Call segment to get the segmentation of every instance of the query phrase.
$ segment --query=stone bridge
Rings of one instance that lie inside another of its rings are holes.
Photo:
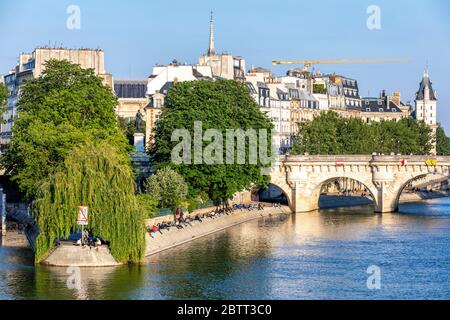
[[[281,188],[287,197],[289,205],[293,212],[306,212],[317,210],[322,185],[338,178],[348,178],[362,183],[370,192],[373,198],[376,212],[394,212],[398,210],[399,197],[405,187],[415,178],[429,174],[435,174],[450,177],[450,156],[403,156],[399,155],[391,156],[374,155],[364,156],[355,155],[329,156],[291,156],[287,155],[279,158],[272,171],[271,178],[271,183]]]

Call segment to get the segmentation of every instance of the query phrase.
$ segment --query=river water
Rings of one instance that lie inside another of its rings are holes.
[[[144,265],[107,268],[81,269],[77,283],[77,270],[64,268],[34,267],[29,252],[23,249],[0,247],[0,299],[441,299],[450,299],[450,197],[416,203],[402,204],[399,213],[381,215],[373,213],[371,206],[323,210],[311,213],[292,215],[285,220],[272,222],[252,221],[180,246],[147,258]],[[379,283],[381,289],[368,289],[367,280],[372,284],[373,275],[366,272],[370,266],[380,271]]]

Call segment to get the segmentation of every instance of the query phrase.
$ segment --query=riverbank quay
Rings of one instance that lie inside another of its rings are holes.
[[[43,260],[42,264],[51,266],[68,267],[108,267],[121,265],[122,263],[117,262],[111,254],[107,245],[95,246],[81,246],[71,242],[61,242],[58,246],[54,248],[47,258]]]
[[[371,205],[373,204],[373,200],[367,197],[358,195],[322,195],[319,199],[319,207],[322,209],[348,207],[356,206]]]
[[[0,245],[4,247],[23,248],[27,248],[31,250],[31,248],[24,232],[20,230],[9,230],[7,229],[6,235],[1,237],[0,238]]]
[[[401,196],[400,199],[400,203],[415,202],[424,200],[437,199],[437,198],[450,197],[450,192],[445,190],[438,190],[434,191],[420,191],[408,193],[404,192]]]
[[[180,229],[173,227],[168,230],[163,230],[151,236],[149,232],[145,233],[146,241],[146,245],[145,256],[153,254],[181,244],[225,229],[238,224],[263,217],[267,217],[278,214],[287,214],[291,212],[287,206],[266,207],[262,210],[252,209],[237,209],[227,215],[226,214],[209,218],[203,218],[202,222],[198,221],[193,221],[186,224]],[[55,247],[42,262],[43,265],[62,267],[104,267],[117,266],[123,264],[116,261],[110,253],[107,245],[95,246],[81,246],[69,241],[63,241]],[[173,215],[164,216],[146,220],[146,226],[152,226],[158,223],[173,221]],[[206,208],[193,212],[190,216],[202,215],[216,208],[213,208]]]
[[[181,230],[173,227],[169,230],[162,230],[151,235],[147,232],[146,237],[146,248],[145,255],[149,256],[185,243],[208,235],[243,223],[249,221],[266,217],[281,215],[286,215],[292,213],[288,206],[267,206],[267,203],[263,210],[254,209],[250,210],[246,209],[236,209],[228,215],[223,215],[211,218],[205,218],[201,221],[193,221],[186,225]],[[168,216],[146,219],[146,225],[150,227],[164,221],[173,221],[173,215]],[[203,212],[194,212],[192,216],[203,214]]]
[[[146,243],[145,256],[149,256],[162,251],[225,229],[254,219],[291,213],[288,206],[275,207],[266,203],[263,210],[236,209],[231,213],[211,218],[205,218],[201,221],[191,221],[181,229],[174,227],[150,234],[146,232]],[[63,242],[51,251],[42,264],[53,266],[104,267],[121,265],[110,254],[107,246],[103,245],[98,247],[78,246],[72,242],[68,243]],[[373,204],[370,198],[354,195],[347,196],[339,195],[323,195],[320,199],[320,207],[324,209],[368,205]],[[447,192],[436,191],[428,192],[406,193],[402,194],[401,202],[412,202],[449,196]],[[6,233],[1,245],[19,247],[30,247],[23,232],[15,231]],[[145,221],[148,228],[163,222],[173,222],[173,214],[149,219]],[[190,216],[203,215],[214,210],[215,206],[194,211]]]

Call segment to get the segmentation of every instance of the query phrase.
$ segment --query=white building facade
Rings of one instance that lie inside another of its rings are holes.
[[[429,126],[432,130],[432,149],[431,153],[436,155],[436,140],[437,118],[437,93],[433,90],[432,83],[429,76],[428,69],[424,72],[419,88],[416,94],[415,103],[415,111],[414,113],[415,117],[418,121],[422,121]]]

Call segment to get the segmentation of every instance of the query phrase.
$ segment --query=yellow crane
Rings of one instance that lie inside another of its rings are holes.
[[[365,63],[373,63],[396,62],[407,62],[411,60],[410,58],[353,58],[351,59],[335,59],[313,60],[291,60],[285,61],[273,60],[272,63],[274,65],[289,65],[304,64],[304,70],[309,72],[312,65],[329,64],[342,64]]]

